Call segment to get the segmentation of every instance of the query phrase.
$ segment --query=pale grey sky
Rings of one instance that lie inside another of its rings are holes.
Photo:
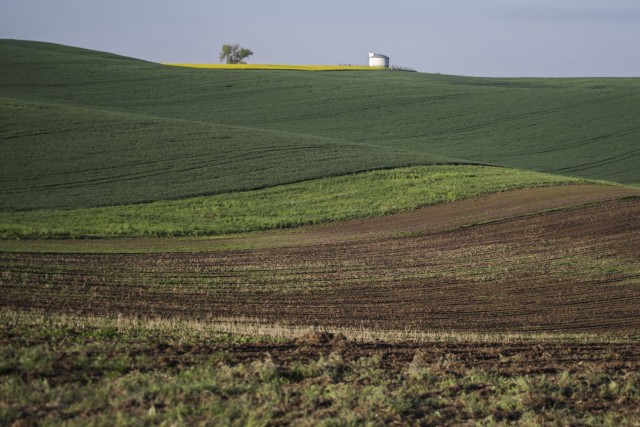
[[[253,63],[327,64],[364,64],[370,50],[389,55],[392,64],[412,67],[420,71],[464,75],[493,76],[640,76],[640,0],[441,0],[437,1],[317,0],[173,0],[0,0],[0,37],[46,41],[106,51],[158,62],[216,62],[221,44],[237,43],[254,50]]]

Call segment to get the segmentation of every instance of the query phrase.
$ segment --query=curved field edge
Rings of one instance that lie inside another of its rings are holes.
[[[5,238],[61,238],[219,235],[295,227],[310,224],[380,216],[440,203],[449,202],[496,192],[543,186],[586,183],[578,179],[506,168],[461,165],[457,166],[435,165],[382,170],[302,182],[252,191],[229,193],[171,201],[161,201],[145,204],[69,210],[40,210],[20,212],[0,212],[0,237]]]
[[[285,229],[209,237],[104,238],[96,239],[24,239],[0,240],[0,252],[63,253],[165,253],[188,252],[194,253],[219,251],[294,247],[380,240],[391,237],[414,237],[525,217],[533,219],[539,215],[556,211],[571,210],[576,211],[616,200],[640,198],[640,191],[627,187],[583,184],[541,187],[508,191],[460,200],[455,202],[438,204],[386,216],[333,222],[290,229]]]

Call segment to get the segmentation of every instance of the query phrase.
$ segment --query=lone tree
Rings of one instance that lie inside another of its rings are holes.
[[[245,64],[244,59],[252,55],[253,53],[250,49],[242,48],[239,44],[235,44],[231,45],[225,44],[223,46],[218,59],[222,62],[224,61],[228,64]]]

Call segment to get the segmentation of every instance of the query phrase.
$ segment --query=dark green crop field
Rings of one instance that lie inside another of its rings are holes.
[[[499,79],[458,77],[416,73],[400,73],[200,70],[165,66],[103,53],[44,43],[3,40],[0,46],[0,209],[6,211],[32,209],[93,207],[182,198],[259,188],[360,171],[437,163],[481,163],[626,183],[640,183],[640,79]]]

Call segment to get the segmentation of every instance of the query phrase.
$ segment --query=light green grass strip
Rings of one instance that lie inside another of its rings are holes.
[[[423,206],[512,189],[583,182],[578,179],[512,169],[477,166],[451,166],[437,165],[384,170],[302,182],[259,190],[144,204],[72,210],[43,210],[0,213],[0,234],[3,238],[30,237],[77,237],[216,235],[292,227],[329,221],[379,216]]]

